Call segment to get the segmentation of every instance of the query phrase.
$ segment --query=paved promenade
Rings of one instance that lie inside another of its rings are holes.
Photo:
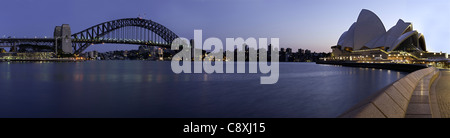
[[[436,81],[435,90],[436,94],[437,102],[440,112],[440,117],[445,118],[450,118],[450,70],[440,70],[440,76]]]
[[[430,81],[434,73],[430,73],[422,78],[418,83],[413,92],[409,102],[408,109],[407,107],[405,118],[431,118],[432,114],[429,97],[430,97],[429,87]]]

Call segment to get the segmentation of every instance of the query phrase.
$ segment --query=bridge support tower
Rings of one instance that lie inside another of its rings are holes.
[[[73,50],[71,36],[71,30],[69,25],[68,24],[64,24],[61,26],[56,26],[54,31],[55,45],[55,52],[61,54],[73,54]]]

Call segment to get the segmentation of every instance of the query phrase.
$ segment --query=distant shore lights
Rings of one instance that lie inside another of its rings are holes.
[[[202,34],[202,30],[194,30],[194,49],[191,45],[189,40],[185,38],[178,38],[173,41],[171,47],[172,50],[179,50],[181,46],[183,48],[172,58],[171,67],[172,71],[178,74],[182,72],[186,73],[203,73],[203,69],[207,74],[216,73],[224,73],[223,62],[223,44],[220,39],[213,37],[206,39],[203,43]],[[257,69],[259,64],[259,71],[264,74],[271,73],[270,76],[261,76],[260,84],[274,84],[278,81],[279,75],[279,55],[278,51],[279,47],[279,38],[270,38],[271,46],[268,48],[267,38],[259,38],[259,47],[255,38],[251,37],[245,40],[239,37],[237,38],[226,38],[226,73],[235,73],[234,62],[236,56],[238,62],[239,61],[245,62],[245,52],[235,52],[235,47],[247,45],[249,49],[248,53],[249,59],[248,65],[249,69],[249,73],[258,73]],[[192,57],[202,57],[202,50],[208,51],[212,50],[205,58],[205,60],[196,58],[192,61],[198,61],[203,63],[201,64],[194,64],[194,71],[192,72],[191,69]],[[237,63],[237,73],[246,73],[245,68],[246,64]],[[270,53],[271,60],[269,66],[268,61],[268,53]],[[199,45],[202,49],[197,49]],[[215,49],[212,49],[213,45]],[[210,60],[206,60],[207,57]],[[181,61],[183,65],[180,65]]]

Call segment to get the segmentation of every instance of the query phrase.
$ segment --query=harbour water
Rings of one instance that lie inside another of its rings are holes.
[[[407,74],[402,72],[377,69],[344,67],[309,63],[280,63],[280,77],[278,83],[271,85],[260,85],[260,77],[269,74],[176,74],[172,72],[170,62],[152,61],[89,61],[85,62],[50,63],[26,62],[0,62],[0,117],[49,117],[53,118],[68,117],[132,117],[195,118],[199,117],[206,118],[236,118],[273,118],[336,117],[375,92]]]

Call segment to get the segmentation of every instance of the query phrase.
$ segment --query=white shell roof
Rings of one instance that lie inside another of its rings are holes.
[[[353,39],[354,34],[354,30],[356,22],[352,24],[352,25],[347,32],[344,37],[342,41],[343,42],[341,42],[344,47],[352,47],[353,49],[354,41],[354,37]]]
[[[395,26],[391,28],[386,32],[385,28],[383,24],[376,14],[370,11],[365,9],[363,9],[359,15],[357,22],[353,23],[349,30],[343,33],[339,39],[338,45],[345,47],[351,47],[355,50],[358,50],[365,46],[369,48],[385,47],[389,47],[391,50],[398,46],[402,42],[413,35],[417,35],[417,39],[424,36],[413,30],[412,32],[413,28],[411,23],[407,23],[400,19],[398,21]],[[408,33],[408,35],[404,34]]]
[[[414,30],[415,31],[411,31],[404,34],[397,38],[398,39],[394,42],[392,46],[393,46],[392,48],[393,50],[397,48],[399,44],[400,44],[408,38],[415,35],[416,37],[416,39],[418,39],[417,34],[418,36],[418,32]]]
[[[373,39],[386,33],[385,27],[377,15],[370,11],[365,9],[363,9],[360,13],[358,18],[356,28],[355,26],[354,43],[354,48],[352,49],[360,49],[367,43]]]

